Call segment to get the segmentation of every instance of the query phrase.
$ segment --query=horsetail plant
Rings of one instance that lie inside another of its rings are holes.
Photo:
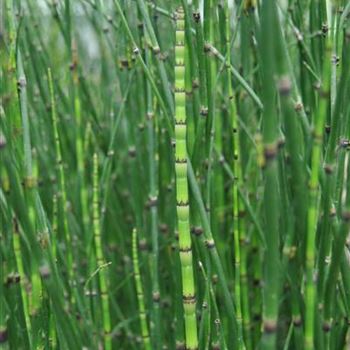
[[[67,270],[71,277],[73,276],[73,260],[72,249],[71,236],[69,232],[67,213],[67,198],[65,180],[65,175],[63,165],[63,160],[61,150],[60,140],[58,128],[58,122],[57,118],[53,82],[51,71],[49,67],[48,72],[48,79],[50,95],[51,105],[51,113],[55,145],[55,149],[56,165],[58,169],[59,185],[59,190],[60,206],[63,218],[63,226],[64,238],[66,246],[67,252]],[[55,238],[58,240],[58,237]]]
[[[111,326],[111,321],[109,308],[108,289],[106,275],[102,269],[105,264],[104,253],[103,253],[101,233],[100,227],[99,190],[98,158],[97,153],[94,153],[93,160],[93,220],[94,242],[95,246],[96,258],[97,267],[101,269],[99,272],[99,282],[100,292],[102,307],[102,318],[103,330],[104,348],[108,350],[112,349]]]
[[[264,334],[262,340],[265,349],[274,349],[276,346],[276,340],[278,309],[278,304],[280,289],[280,278],[279,267],[280,263],[279,254],[279,204],[280,199],[278,191],[278,180],[279,176],[278,171],[277,157],[278,149],[278,117],[274,101],[275,87],[271,84],[274,74],[274,68],[275,49],[273,41],[263,42],[264,38],[273,36],[273,31],[276,26],[278,19],[276,6],[274,1],[263,1],[261,9],[261,22],[259,47],[260,49],[262,69],[262,80],[264,88],[262,91],[262,100],[264,107],[262,118],[264,124],[263,129],[264,155],[265,160],[264,173],[265,180],[264,197],[264,202],[270,205],[265,207],[266,235],[267,249],[266,254],[270,255],[266,262],[264,277],[265,280],[263,296],[264,300],[263,319]]]
[[[154,309],[153,318],[154,326],[156,337],[156,343],[159,347],[162,339],[161,334],[160,311],[159,301],[160,297],[159,276],[159,248],[158,225],[158,210],[157,206],[158,202],[158,189],[156,180],[158,154],[156,150],[156,131],[155,118],[153,106],[153,96],[149,82],[147,80],[146,85],[147,109],[146,113],[148,137],[149,170],[149,187],[150,217],[150,227],[152,239],[152,265],[153,269],[152,274],[152,299],[154,304],[153,311]],[[149,65],[151,61],[151,55],[149,49],[146,48],[146,61]]]
[[[138,246],[137,231],[134,227],[132,234],[132,253],[134,270],[134,274],[138,304],[140,312],[140,325],[141,331],[144,347],[147,350],[151,349],[150,339],[149,334],[147,322],[147,318],[145,308],[144,300],[144,296],[141,278],[139,265],[138,252]]]
[[[246,334],[245,341],[243,339],[243,326],[249,327],[249,309],[247,304],[246,291],[246,262],[244,248],[245,241],[243,220],[239,219],[244,209],[243,210],[242,202],[239,196],[239,191],[238,187],[242,185],[242,177],[239,135],[238,119],[234,93],[232,87],[231,74],[228,68],[231,61],[231,46],[229,38],[230,32],[230,16],[228,2],[225,5],[225,14],[226,20],[225,25],[226,45],[227,77],[228,86],[227,88],[229,108],[229,115],[232,124],[233,140],[233,172],[235,177],[233,183],[233,225],[235,264],[235,300],[238,329],[239,345],[241,349],[246,348],[244,344],[249,342],[249,334]],[[242,294],[242,287],[244,292]]]
[[[308,213],[307,235],[306,242],[306,288],[305,293],[306,303],[305,326],[305,349],[314,349],[315,310],[317,299],[316,290],[314,280],[315,248],[315,240],[317,228],[319,200],[319,170],[322,160],[322,149],[323,133],[327,116],[327,110],[329,93],[330,79],[330,73],[332,46],[331,38],[328,35],[326,39],[325,58],[323,65],[321,89],[320,90],[319,103],[313,119],[314,125],[311,165],[311,171],[309,183],[310,193]]]
[[[186,106],[185,83],[185,34],[184,29],[185,23],[183,7],[178,7],[176,13],[175,63],[175,157],[176,191],[177,223],[181,267],[183,299],[185,326],[186,348],[191,349],[198,349],[196,310],[196,300],[194,282],[191,240],[189,222],[189,203],[187,173],[187,157],[188,155],[186,142]]]

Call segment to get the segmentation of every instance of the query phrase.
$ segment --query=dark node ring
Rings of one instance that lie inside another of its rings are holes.
[[[183,295],[183,302],[186,304],[195,304],[196,302],[196,298],[195,294],[191,295]]]

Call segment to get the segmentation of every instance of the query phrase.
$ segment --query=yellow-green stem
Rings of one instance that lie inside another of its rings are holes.
[[[185,22],[183,8],[181,7],[177,9],[176,18],[175,64],[175,161],[176,183],[177,221],[182,279],[183,303],[184,310],[186,347],[188,349],[198,349],[196,309],[196,296],[195,296],[191,240],[189,222],[189,206],[188,193],[187,170],[187,149],[186,138],[187,134],[186,121],[186,105],[185,82],[185,68],[184,64],[185,58]]]

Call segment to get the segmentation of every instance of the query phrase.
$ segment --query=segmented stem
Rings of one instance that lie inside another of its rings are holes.
[[[96,253],[96,261],[99,268],[104,265],[104,261],[102,245],[100,226],[99,205],[99,187],[98,164],[98,157],[96,152],[93,157],[93,224],[94,238]],[[99,273],[99,277],[100,291],[102,306],[102,311],[104,334],[104,345],[106,350],[112,349],[111,328],[111,321],[110,316],[108,296],[107,287],[107,280],[105,274],[106,272],[102,269]]]
[[[328,111],[327,111],[330,80],[331,53],[332,51],[330,37],[326,38],[326,52],[323,70],[323,79],[320,91],[320,98],[317,110],[314,117],[314,129],[311,162],[311,171],[309,183],[309,201],[307,229],[306,248],[306,279],[305,302],[306,309],[305,314],[305,341],[304,346],[306,350],[314,349],[315,308],[317,296],[316,295],[316,288],[314,278],[315,252],[315,242],[318,218],[319,194],[319,169],[321,164],[323,133]]]
[[[152,322],[154,323],[153,334],[156,341],[155,345],[160,348],[162,341],[160,304],[158,296],[160,296],[159,279],[159,246],[158,223],[158,212],[157,203],[158,199],[157,172],[157,162],[158,156],[156,146],[156,138],[157,136],[155,128],[155,117],[153,107],[153,95],[149,81],[147,81],[146,84],[147,108],[147,127],[148,137],[149,187],[149,200],[153,203],[150,209],[150,224],[152,247],[152,293],[153,305]],[[148,64],[152,62],[151,52],[148,48],[145,53],[146,59],[146,63]]]
[[[147,323],[144,300],[144,296],[140,273],[138,257],[137,240],[137,231],[134,227],[132,237],[132,254],[134,270],[134,275],[138,302],[140,319],[140,324],[144,347],[146,350],[150,350],[151,348],[150,340]]]
[[[56,112],[56,108],[54,94],[54,90],[52,78],[51,70],[49,67],[48,72],[48,77],[50,94],[51,102],[51,111],[55,144],[56,160],[58,168],[59,175],[61,207],[63,214],[64,240],[67,246],[67,270],[71,278],[73,274],[73,266],[72,249],[71,240],[68,228],[67,211],[67,199],[65,182],[65,178],[63,166],[63,160],[62,158],[60,141],[58,129],[58,124]]]
[[[192,261],[192,252],[190,231],[189,224],[189,206],[188,193],[187,170],[186,118],[185,72],[184,60],[185,54],[185,34],[184,30],[185,24],[183,8],[179,7],[176,14],[175,70],[175,156],[176,188],[177,214],[177,222],[182,278],[183,301],[184,311],[185,327],[186,349],[198,349],[196,309],[196,299],[194,287],[194,281]]]
[[[264,39],[273,36],[278,25],[278,20],[277,7],[275,2],[271,0],[267,0],[262,3],[261,8],[261,17],[260,40],[259,46],[261,56],[262,78],[262,83],[264,87],[262,90],[262,100],[264,107],[262,115],[263,127],[263,134],[264,156],[265,161],[264,170],[264,178],[265,182],[264,193],[264,203],[268,203],[268,205],[264,205],[266,232],[265,231],[267,247],[265,253],[266,259],[266,263],[264,267],[263,312],[263,321],[264,333],[262,339],[262,348],[271,350],[276,348],[276,340],[279,304],[279,297],[281,288],[280,277],[280,255],[279,251],[280,229],[280,193],[278,190],[280,178],[278,163],[278,140],[279,132],[278,127],[279,121],[277,112],[274,101],[276,92],[276,88],[271,82],[274,77],[276,70],[276,43],[272,40],[266,40]]]
[[[249,326],[249,314],[247,294],[247,274],[245,265],[246,263],[246,256],[245,252],[241,251],[241,243],[244,239],[244,226],[240,217],[240,210],[243,209],[242,201],[239,196],[239,186],[242,181],[242,174],[239,145],[238,119],[234,94],[232,84],[231,74],[229,68],[227,68],[227,74],[229,105],[229,112],[232,123],[233,141],[233,151],[234,155],[233,160],[233,171],[235,178],[233,182],[233,224],[234,246],[235,268],[235,300],[239,340],[238,342],[240,350],[245,348],[243,337],[243,321]],[[226,57],[227,67],[229,67],[231,62],[231,47],[229,38],[230,32],[229,11],[228,0],[225,4],[226,20]]]

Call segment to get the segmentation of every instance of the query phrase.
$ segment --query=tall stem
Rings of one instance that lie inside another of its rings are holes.
[[[198,349],[196,309],[196,298],[194,286],[194,281],[192,261],[192,251],[189,221],[189,204],[188,193],[187,170],[187,150],[186,137],[187,133],[186,122],[185,72],[185,68],[184,64],[185,58],[185,35],[184,28],[185,24],[183,8],[179,7],[176,14],[175,70],[175,161],[176,183],[177,221],[182,278],[183,304],[184,309],[185,327],[186,349]]]

